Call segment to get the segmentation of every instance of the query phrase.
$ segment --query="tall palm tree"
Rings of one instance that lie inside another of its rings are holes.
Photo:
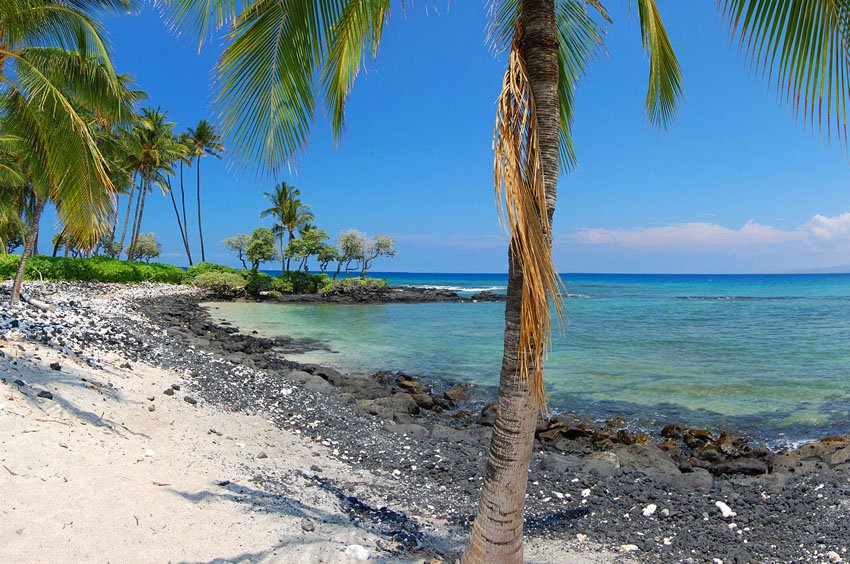
[[[194,129],[190,128],[188,131],[190,139],[190,147],[192,156],[196,162],[196,171],[197,175],[196,182],[198,222],[199,234],[201,250],[201,261],[205,262],[205,253],[203,237],[201,214],[201,207],[200,168],[201,158],[205,156],[211,156],[220,159],[224,150],[224,146],[222,142],[222,137],[216,133],[213,125],[206,120],[201,120]]]
[[[174,172],[174,164],[182,158],[186,150],[184,146],[178,143],[173,132],[175,124],[167,121],[167,112],[157,108],[144,108],[131,133],[132,143],[131,159],[133,168],[138,178],[138,196],[129,246],[127,252],[127,260],[134,260],[136,243],[141,232],[143,218],[147,194],[158,186],[164,194],[170,191],[170,177]]]
[[[550,333],[550,302],[561,312],[561,284],[553,264],[551,224],[555,209],[559,174],[569,170],[574,161],[570,131],[574,88],[602,39],[600,25],[607,16],[602,0],[491,0],[493,42],[508,51],[507,66],[497,108],[494,179],[510,233],[505,337],[497,413],[478,513],[464,557],[467,562],[518,562],[522,560],[522,513],[536,417],[544,406],[543,357]],[[197,30],[202,41],[226,24],[229,42],[217,67],[222,124],[236,157],[274,171],[305,147],[318,96],[326,103],[335,135],[342,133],[345,101],[366,58],[376,56],[392,0],[280,1],[165,0],[175,26]],[[718,0],[718,6],[745,54],[775,78],[783,99],[810,118],[836,130],[843,138],[850,80],[847,0]],[[649,85],[645,109],[651,123],[663,129],[671,122],[681,90],[680,69],[654,0],[636,0],[642,43],[649,56]]]
[[[39,221],[46,202],[52,200],[68,233],[83,246],[92,247],[108,226],[115,191],[91,128],[80,113],[81,108],[118,119],[129,114],[129,95],[114,71],[100,25],[94,18],[95,9],[123,6],[120,0],[104,0],[88,2],[59,2],[55,0],[4,0],[0,5],[0,109],[3,136],[21,161],[34,197],[35,205],[29,233],[12,289],[11,302],[18,302],[27,261],[36,247]]]
[[[306,227],[315,217],[308,205],[304,204],[300,198],[300,190],[285,182],[281,182],[271,193],[265,191],[264,196],[272,205],[267,209],[260,212],[260,218],[272,217],[276,220],[271,230],[278,239],[282,264],[282,272],[289,272],[291,257],[285,256],[284,247],[284,236],[288,234],[288,242],[293,241],[295,231]]]

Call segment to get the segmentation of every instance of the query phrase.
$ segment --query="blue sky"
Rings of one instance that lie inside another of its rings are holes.
[[[609,27],[606,53],[601,54],[578,91],[574,135],[579,161],[578,170],[561,179],[555,225],[555,257],[562,272],[783,272],[850,264],[850,170],[847,155],[823,136],[796,123],[764,81],[755,75],[733,48],[713,2],[665,2],[659,4],[684,72],[685,98],[671,130],[662,134],[648,126],[643,109],[647,70],[635,14],[629,14],[627,2],[609,2],[615,24]],[[356,85],[347,109],[347,130],[340,146],[335,147],[323,116],[314,128],[308,150],[300,155],[296,166],[280,178],[296,185],[316,213],[316,223],[334,236],[347,228],[395,236],[400,256],[375,265],[377,271],[504,272],[507,242],[498,224],[493,198],[491,137],[496,101],[505,61],[493,57],[485,42],[487,18],[484,0],[455,0],[447,10],[442,0],[438,15],[432,2],[418,2],[404,14],[396,8],[376,61],[370,62]],[[197,49],[191,41],[171,35],[150,7],[139,15],[107,18],[118,71],[129,73],[150,96],[148,103],[166,108],[181,130],[213,115],[211,74],[220,46]],[[265,224],[257,216],[275,179],[258,179],[234,163],[207,159],[202,164],[202,196],[208,261],[236,263],[219,242],[226,237]],[[143,231],[156,231],[164,245],[164,261],[185,265],[170,200],[158,194],[147,205]],[[195,190],[192,170],[186,187]],[[44,233],[42,253],[49,242]]]

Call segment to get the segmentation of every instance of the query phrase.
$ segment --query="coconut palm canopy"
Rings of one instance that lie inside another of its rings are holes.
[[[124,2],[105,0],[91,2],[43,0],[7,0],[0,5],[0,114],[3,120],[3,139],[7,146],[16,145],[32,187],[42,198],[49,197],[55,202],[62,222],[78,242],[91,244],[107,226],[114,188],[86,113],[111,120],[129,118],[133,95],[127,83],[117,76],[112,67],[102,29],[95,16],[98,10],[124,8]]]

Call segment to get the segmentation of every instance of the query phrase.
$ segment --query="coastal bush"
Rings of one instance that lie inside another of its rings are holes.
[[[245,288],[246,293],[252,296],[256,296],[263,292],[273,289],[273,278],[269,275],[261,272],[257,272],[251,274],[247,281]]]
[[[221,273],[236,274],[243,278],[243,281],[248,281],[249,271],[241,271],[235,268],[223,265],[207,262],[201,262],[189,267],[186,272],[188,280],[193,281],[199,276],[208,273]]]
[[[152,282],[179,284],[186,280],[186,271],[175,266],[158,263],[127,262],[101,256],[86,258],[76,258],[52,257],[40,255],[31,258],[26,267],[25,280],[72,281],[91,281],[125,283]],[[0,275],[4,280],[14,277],[20,261],[20,255],[0,256]]]
[[[207,289],[218,295],[226,297],[234,297],[243,294],[247,283],[244,277],[237,273],[225,272],[208,271],[195,276],[190,282],[199,287]]]
[[[282,274],[277,280],[285,280],[289,282],[292,289],[287,293],[316,293],[330,278],[324,274],[312,274],[301,271],[292,271]]]
[[[281,295],[286,294],[290,294],[294,293],[294,287],[292,281],[287,277],[281,276],[273,279],[271,286],[272,290],[270,294],[273,292]],[[271,296],[274,297],[279,297],[277,296]]]
[[[378,278],[368,278],[359,277],[355,278],[349,278],[333,280],[328,278],[323,285],[319,288],[319,293],[323,295],[330,295],[351,294],[366,289],[378,289],[387,287],[387,280]]]

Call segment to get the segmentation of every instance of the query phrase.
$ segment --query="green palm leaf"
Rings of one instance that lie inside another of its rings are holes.
[[[774,81],[780,98],[783,102],[791,105],[797,118],[802,112],[806,123],[826,128],[829,133],[834,127],[839,137],[847,141],[846,118],[847,99],[850,94],[850,4],[845,0],[721,0],[722,13],[741,49],[763,74],[768,74],[770,83]]]
[[[682,79],[679,64],[654,0],[637,0],[643,46],[650,59],[649,84],[646,100],[646,109],[649,120],[653,125],[665,129],[671,124],[675,116],[677,101],[682,95]]]

